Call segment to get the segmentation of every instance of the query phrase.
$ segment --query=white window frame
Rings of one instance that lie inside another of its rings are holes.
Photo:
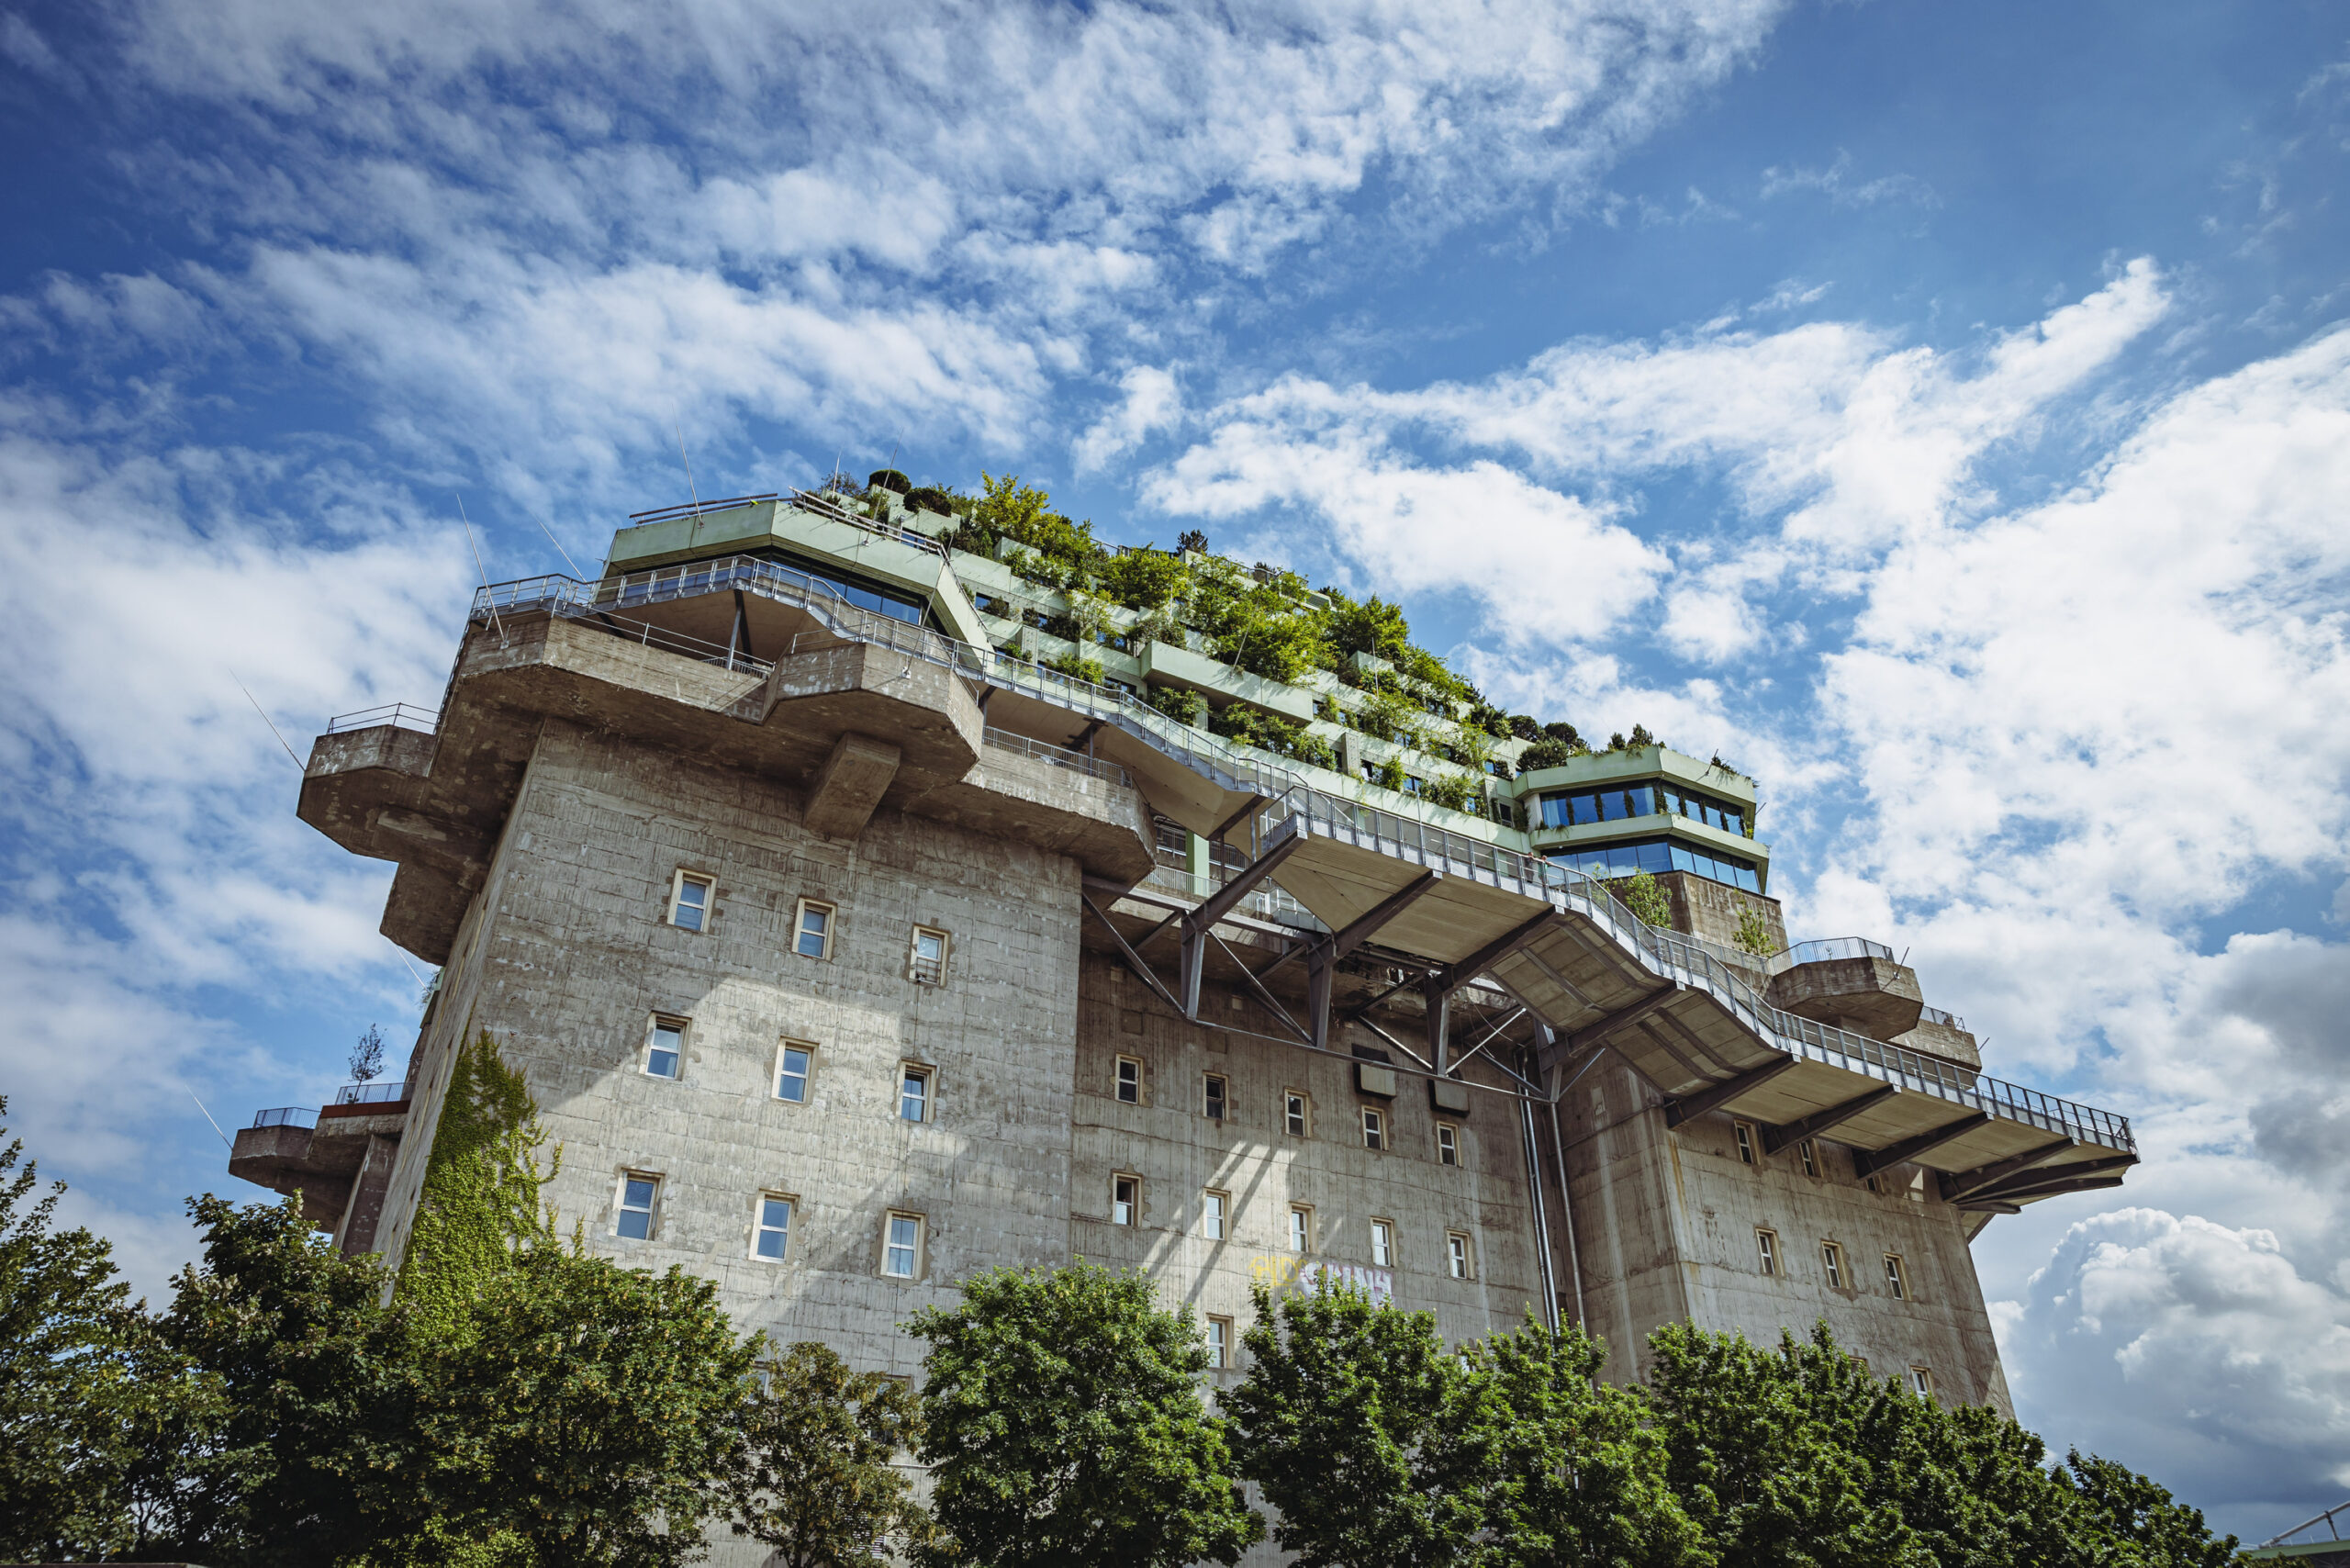
[[[1816,1146],[1814,1139],[1805,1138],[1798,1143],[1797,1148],[1801,1168],[1807,1178],[1818,1179],[1820,1174]]]
[[[1438,1122],[1434,1126],[1439,1163],[1443,1165],[1456,1167],[1460,1165],[1459,1129],[1456,1125],[1449,1122]]]
[[[909,1211],[890,1210],[885,1213],[881,1241],[880,1272],[882,1277],[908,1281],[920,1279],[923,1271],[926,1243],[926,1216]],[[911,1243],[901,1243],[896,1239],[895,1232],[900,1221],[911,1224],[912,1233]],[[895,1254],[901,1251],[908,1253],[908,1267],[903,1272],[892,1268]]]
[[[1935,1391],[1931,1368],[1921,1365],[1913,1365],[1909,1370],[1909,1380],[1911,1392],[1919,1397],[1928,1398],[1933,1397]]]
[[[1760,1271],[1766,1277],[1780,1278],[1781,1269],[1781,1255],[1779,1236],[1775,1231],[1765,1227],[1756,1227],[1755,1236],[1757,1240]]]
[[[829,902],[803,897],[795,902],[792,928],[791,951],[796,956],[824,961],[832,959],[839,916],[838,906]],[[822,931],[818,935],[821,951],[811,953],[805,950],[803,940],[809,934],[806,929],[807,915],[811,911],[821,912],[823,916]]]
[[[781,1262],[788,1260],[792,1223],[796,1215],[798,1201],[794,1195],[770,1191],[762,1191],[754,1196],[750,1258],[755,1261]],[[771,1203],[784,1205],[783,1224],[779,1226],[769,1225],[767,1207]],[[762,1242],[771,1231],[782,1238],[778,1250],[771,1255],[762,1249]]]
[[[650,1241],[657,1238],[660,1215],[660,1200],[663,1179],[660,1173],[623,1169],[620,1173],[615,1190],[613,1235],[619,1238]],[[632,1182],[648,1183],[649,1191],[645,1204],[641,1208],[629,1204],[629,1187]],[[624,1228],[629,1215],[642,1214],[646,1233],[641,1237],[631,1237]]]
[[[1311,1137],[1311,1101],[1305,1093],[1292,1089],[1283,1091],[1283,1123],[1285,1131],[1292,1137]]]
[[[1114,1172],[1111,1180],[1109,1223],[1117,1226],[1135,1227],[1139,1225],[1142,1201],[1142,1181],[1138,1175],[1129,1172]]]
[[[1141,1058],[1122,1054],[1116,1058],[1113,1072],[1113,1098],[1120,1103],[1138,1105],[1143,1103],[1144,1071]]]
[[[1207,1316],[1205,1341],[1210,1359],[1210,1367],[1214,1370],[1228,1370],[1233,1364],[1232,1354],[1234,1322],[1229,1316]]]
[[[1822,1241],[1821,1246],[1821,1259],[1828,1283],[1831,1289],[1841,1290],[1845,1289],[1848,1276],[1842,1247],[1833,1241]]]
[[[916,924],[912,929],[907,961],[907,977],[918,985],[942,986],[946,984],[951,960],[952,942],[951,934],[941,928]],[[922,951],[924,937],[934,939],[938,950],[934,958],[925,958]]]
[[[1286,1242],[1289,1251],[1293,1255],[1309,1255],[1313,1249],[1313,1205],[1294,1203],[1288,1205],[1288,1215]]]
[[[915,1125],[927,1125],[935,1119],[936,1070],[928,1064],[907,1060],[901,1063],[897,1090],[896,1114],[900,1121]],[[905,1114],[909,1098],[916,1101],[921,1114],[915,1117]],[[919,1081],[921,1088],[918,1094],[910,1096],[906,1088],[910,1081]]]
[[[1203,1114],[1212,1121],[1225,1123],[1231,1119],[1231,1106],[1229,1079],[1225,1074],[1203,1073]]]
[[[1372,1151],[1384,1151],[1386,1145],[1385,1115],[1377,1108],[1364,1105],[1361,1110],[1363,1147]]]
[[[1753,1124],[1741,1120],[1735,1120],[1733,1126],[1736,1151],[1741,1163],[1752,1167],[1759,1165],[1759,1150],[1757,1136]]]
[[[640,1065],[643,1075],[667,1081],[681,1081],[691,1020],[676,1015],[655,1014],[649,1017]],[[664,1028],[674,1030],[676,1039],[675,1049],[666,1052],[673,1057],[673,1070],[666,1073],[655,1070],[655,1052],[664,1048],[657,1046],[658,1036]]]
[[[784,1103],[804,1105],[810,1103],[815,1057],[818,1048],[813,1042],[786,1038],[778,1042],[772,1081],[772,1094],[775,1099]],[[799,1053],[802,1058],[802,1070],[797,1075],[800,1093],[796,1099],[784,1093],[785,1080],[790,1076],[788,1064],[791,1053]]]
[[[1907,1278],[1906,1266],[1900,1255],[1889,1252],[1884,1255],[1886,1279],[1888,1291],[1897,1300],[1907,1301],[1912,1299],[1910,1284]]]
[[[1394,1250],[1393,1240],[1394,1226],[1393,1221],[1383,1218],[1374,1218],[1370,1221],[1371,1261],[1375,1268],[1393,1268]]]
[[[1221,1241],[1228,1238],[1232,1211],[1230,1193],[1206,1188],[1203,1191],[1202,1234],[1206,1239]]]
[[[1449,1229],[1447,1233],[1447,1265],[1449,1277],[1458,1280],[1473,1280],[1475,1276],[1475,1262],[1472,1239],[1468,1232]]]
[[[707,934],[715,910],[715,876],[681,868],[673,874],[666,924],[698,934]],[[688,906],[685,901],[685,892],[689,886],[699,889],[702,896],[699,906]],[[696,923],[688,924],[680,916],[689,910],[696,915]]]

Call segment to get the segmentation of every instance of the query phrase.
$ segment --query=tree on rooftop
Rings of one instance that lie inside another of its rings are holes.
[[[1334,595],[1330,621],[1330,636],[1337,648],[1345,655],[1361,654],[1393,661],[1402,658],[1410,645],[1410,629],[1400,607],[1375,597],[1359,603]]]
[[[728,1490],[733,1532],[770,1547],[775,1568],[849,1568],[886,1562],[894,1550],[930,1539],[929,1516],[912,1499],[912,1484],[891,1462],[923,1435],[916,1396],[901,1382],[878,1372],[853,1373],[836,1353],[818,1343],[799,1343],[768,1366],[767,1384],[751,1398],[744,1421],[748,1462],[730,1473]]]
[[[1044,1568],[1162,1568],[1202,1560],[1229,1564],[1263,1534],[1263,1519],[1243,1504],[1227,1453],[1223,1424],[1204,1409],[1198,1386],[1209,1361],[1193,1322],[1159,1305],[1147,1279],[1080,1262],[1062,1269],[994,1270],[964,1280],[960,1305],[917,1313],[908,1329],[927,1341],[921,1457],[932,1466],[934,1516],[952,1539],[919,1550],[923,1562]]]

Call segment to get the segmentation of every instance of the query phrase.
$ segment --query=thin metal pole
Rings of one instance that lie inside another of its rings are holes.
[[[1548,1227],[1547,1206],[1542,1189],[1542,1174],[1530,1098],[1522,1087],[1518,1093],[1522,1135],[1532,1204],[1532,1216],[1539,1268],[1543,1284],[1542,1315],[1545,1327],[1555,1336],[1559,1327],[1558,1302],[1553,1255]]]

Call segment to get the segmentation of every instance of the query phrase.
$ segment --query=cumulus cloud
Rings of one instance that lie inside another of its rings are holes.
[[[1134,450],[1150,436],[1175,427],[1182,418],[1182,395],[1174,376],[1168,369],[1136,365],[1121,376],[1122,402],[1082,433],[1073,446],[1080,473],[1101,469],[1113,459]]]

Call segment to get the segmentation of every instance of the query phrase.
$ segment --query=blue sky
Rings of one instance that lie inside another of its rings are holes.
[[[1768,0],[1062,8],[397,0],[363,8],[238,0],[0,6],[0,597],[11,680],[0,713],[4,1077],[14,1122],[151,1290],[188,1250],[180,1198],[227,1181],[196,1095],[231,1126],[263,1105],[319,1101],[369,1022],[405,1044],[419,981],[375,930],[386,879],[293,820],[294,769],[238,683],[304,748],[331,713],[437,695],[476,565],[454,514],[461,495],[497,577],[594,560],[624,513],[684,498],[678,431],[707,496],[899,464],[941,482],[1017,471],[1121,542],[1204,527],[1218,545],[1406,601],[1418,632],[1504,700],[1603,734],[1634,722],[1756,771],[1792,927],[1908,948],[1934,1001],[1971,1019],[1997,1072],[2132,1114],[2148,1158],[2127,1187],[1997,1221],[1975,1248],[2025,1420],[2150,1471],[2255,1539],[2350,1493],[2349,664],[2350,312],[2342,196],[2350,145],[2350,16],[2338,6],[1773,5]]]

